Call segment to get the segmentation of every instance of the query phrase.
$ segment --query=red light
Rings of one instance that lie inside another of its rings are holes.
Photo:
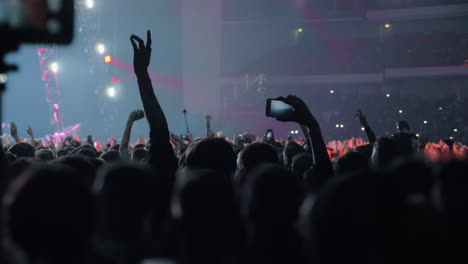
[[[109,54],[107,57],[106,55],[104,59],[106,64],[111,63],[112,62],[112,58]]]
[[[54,105],[53,103],[53,107],[57,110],[59,110],[59,104],[55,103]]]

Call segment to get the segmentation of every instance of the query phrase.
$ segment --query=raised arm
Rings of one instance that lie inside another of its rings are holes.
[[[144,118],[144,114],[143,110],[135,110],[130,113],[123,133],[121,142],[120,147],[120,151],[122,155],[128,154],[128,146],[129,144],[132,127],[134,122],[143,118]]]
[[[360,120],[360,124],[364,127],[367,137],[370,143],[373,144],[376,142],[376,138],[375,133],[374,133],[369,125],[365,116],[360,109],[357,113],[356,115],[359,119]]]
[[[13,138],[14,138],[17,143],[21,142],[21,138],[18,136],[18,132],[16,124],[13,122],[11,122],[10,129],[10,133]]]
[[[310,136],[311,143],[312,155],[314,156],[315,164],[324,164],[328,167],[332,168],[331,162],[327,150],[326,145],[323,139],[320,126],[318,122],[312,114],[306,104],[299,98],[291,95],[286,98],[281,97],[276,99],[281,100],[290,105],[294,107],[294,111],[290,116],[279,119],[279,121],[288,122],[288,121],[295,122],[306,127]],[[330,172],[331,176],[334,172]]]
[[[211,115],[207,114],[205,116],[206,133],[206,137],[209,138],[215,137],[215,133],[211,130]]]
[[[35,148],[37,149],[39,146],[39,142],[36,141],[34,135],[33,129],[32,128],[28,126],[27,132],[29,136],[30,134],[31,140],[31,145]]]
[[[149,153],[149,162],[155,169],[171,170],[175,171],[177,162],[170,143],[170,134],[166,118],[154,92],[151,80],[148,71],[148,67],[150,63],[152,49],[151,48],[152,41],[150,30],[147,33],[147,41],[146,46],[142,39],[137,36],[133,35],[130,38],[134,51],[134,69],[138,80],[138,84],[140,95],[143,105],[144,111],[150,127],[150,133],[151,147]]]

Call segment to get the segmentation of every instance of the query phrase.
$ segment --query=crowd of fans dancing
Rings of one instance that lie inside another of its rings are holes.
[[[230,140],[220,132],[214,133],[210,126],[211,117],[206,115],[206,137],[194,138],[190,134],[180,137],[170,132],[147,71],[151,56],[151,35],[148,31],[147,42],[134,35],[130,38],[134,49],[134,66],[144,110],[131,111],[120,142],[113,139],[103,144],[90,137],[84,142],[73,136],[56,143],[51,137],[47,143],[35,139],[32,129],[27,130],[32,139],[27,142],[18,137],[18,127],[11,123],[11,143],[5,142],[0,150],[1,237],[0,263],[116,263],[339,263],[467,263],[468,254],[463,241],[468,233],[468,165],[466,158],[468,147],[449,138],[432,144],[422,135],[413,134],[407,121],[399,121],[394,135],[377,138],[361,110],[356,114],[367,135],[367,139],[354,138],[349,140],[325,143],[319,123],[304,102],[295,96],[277,98],[294,107],[294,113],[278,121],[298,123],[302,129],[304,140],[277,140],[271,131],[260,138],[248,133]],[[141,137],[135,145],[129,143],[133,122],[146,118],[150,127],[149,140]]]

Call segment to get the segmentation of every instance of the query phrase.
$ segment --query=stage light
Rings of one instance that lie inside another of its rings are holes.
[[[297,130],[296,129],[295,134],[299,134],[299,131]]]
[[[116,96],[116,91],[114,87],[111,87],[107,88],[107,93],[108,97],[113,98]]]
[[[54,62],[52,62],[49,66],[50,71],[54,73],[57,73],[59,68],[58,63]]]
[[[388,98],[392,95],[389,93],[387,93],[386,96]]]
[[[416,137],[420,137],[420,134],[416,134]]]
[[[8,78],[6,74],[0,74],[0,84],[3,84],[7,82],[8,80]]]
[[[453,140],[454,140],[454,137],[451,136],[450,139]]]
[[[293,134],[296,132],[293,130],[292,129],[290,133]]]
[[[105,53],[106,49],[104,44],[100,43],[99,42],[96,46],[96,52],[99,54],[103,55]]]
[[[334,90],[330,90],[330,94],[334,94]]]
[[[403,110],[399,110],[399,114],[403,114]]]
[[[385,23],[385,28],[389,29],[393,26],[392,25],[387,23],[386,25]]]
[[[336,124],[336,128],[339,128],[341,126],[338,124]]]
[[[303,30],[302,28],[298,28],[297,30],[300,34],[301,32],[302,34]]]
[[[424,124],[428,124],[428,121],[424,120],[423,124],[424,122]]]
[[[458,132],[458,129],[455,129],[452,131],[457,132]]]
[[[342,124],[341,123],[340,128],[344,128],[344,125]]]
[[[85,3],[86,7],[90,9],[94,7],[94,0],[85,0]]]
[[[365,127],[362,127],[361,130],[364,131],[365,131]]]
[[[104,60],[106,64],[113,62],[112,61],[112,56],[108,55],[109,56],[105,56]]]
[[[439,107],[438,110],[441,111],[443,110],[443,107]]]

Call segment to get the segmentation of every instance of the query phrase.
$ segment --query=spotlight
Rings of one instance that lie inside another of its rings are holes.
[[[108,55],[109,56],[105,56],[104,60],[106,64],[113,62],[112,61],[112,56]]]
[[[7,82],[8,80],[8,76],[5,74],[0,74],[0,84],[3,84]]]
[[[416,137],[420,137],[420,134],[416,134]]]
[[[455,138],[451,136],[452,137],[448,137],[452,140]]]
[[[458,129],[455,129],[452,131],[457,132],[458,132]]]
[[[52,62],[49,66],[49,70],[54,73],[57,73],[59,68],[58,63],[54,62]]]
[[[94,0],[85,0],[85,4],[87,8],[92,9],[94,6]]]
[[[403,110],[399,110],[399,114],[403,114]]]
[[[107,93],[108,97],[113,98],[116,96],[116,91],[114,87],[111,87],[107,88]]]
[[[440,111],[444,110],[442,109],[444,108],[440,106],[438,109]]]
[[[386,25],[385,23],[385,28],[389,29],[393,26],[392,25],[387,23]]]
[[[344,125],[342,124],[341,123],[340,128],[344,128]]]
[[[105,53],[106,49],[104,44],[100,43],[99,42],[96,46],[96,52],[99,54],[103,55]]]
[[[330,94],[334,94],[334,90],[330,90]]]
[[[291,129],[290,134],[295,134],[295,132],[296,131],[292,130]]]
[[[363,127],[360,129],[363,131],[365,131],[365,128]]]
[[[298,28],[297,30],[300,34],[301,32],[302,34],[303,30],[302,28]]]
[[[392,95],[389,93],[387,93],[386,96],[388,98]]]
[[[423,124],[424,122],[424,124],[428,124],[428,121],[424,120]]]
[[[297,130],[295,130],[295,134],[299,134],[299,131]]]

